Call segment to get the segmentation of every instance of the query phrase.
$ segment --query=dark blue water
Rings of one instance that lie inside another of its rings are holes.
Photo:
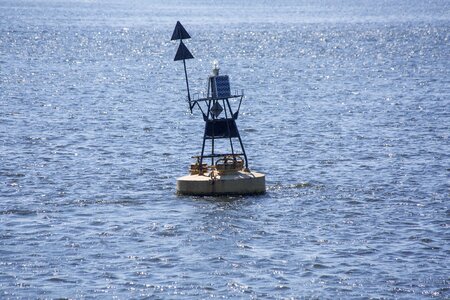
[[[407,299],[450,299],[450,140],[450,2],[446,1],[227,1],[113,1],[22,1],[0,0],[0,299],[59,298],[228,298]],[[203,92],[214,58],[220,61],[221,73],[230,75],[233,88],[245,89],[246,96],[238,123],[250,161],[250,167],[267,175],[268,194],[256,197],[213,198],[181,197],[175,194],[175,178],[186,174],[193,155],[199,154],[204,124],[198,111],[191,116],[186,105],[182,63],[172,61],[178,44],[169,40],[177,19],[183,23],[193,38],[185,42],[196,58],[187,62],[193,91]]]

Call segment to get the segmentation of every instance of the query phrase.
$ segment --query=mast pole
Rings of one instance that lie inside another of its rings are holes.
[[[185,59],[183,59],[183,63],[184,67],[185,77],[187,89],[188,99],[189,103],[189,107],[190,107],[192,113],[191,101],[190,92],[190,91],[189,87],[187,71]]]

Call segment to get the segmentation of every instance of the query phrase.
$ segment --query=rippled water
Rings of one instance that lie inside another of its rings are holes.
[[[450,297],[449,260],[450,88],[449,1],[277,1],[219,2],[200,0],[187,3],[173,0],[160,4],[155,1],[5,1],[0,4],[0,298],[182,298],[338,298],[413,299]],[[175,178],[186,174],[191,156],[199,153],[204,124],[198,112],[191,116],[187,111],[181,62],[172,62],[177,45],[169,40],[176,21],[180,19],[193,38],[185,42],[196,58],[187,62],[193,91],[204,91],[212,60],[219,59],[222,73],[230,75],[233,87],[245,89],[246,97],[238,123],[253,169],[267,174],[268,194],[256,197],[214,198],[179,197],[175,193]]]

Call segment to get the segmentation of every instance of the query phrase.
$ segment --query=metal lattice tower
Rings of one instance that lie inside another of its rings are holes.
[[[176,25],[171,40],[181,40],[175,56],[174,61],[183,60],[187,91],[187,95],[190,111],[196,106],[201,110],[205,124],[201,154],[199,156],[195,156],[200,174],[204,172],[207,167],[204,163],[205,159],[211,159],[211,166],[215,166],[219,160],[230,160],[236,164],[243,158],[245,165],[245,170],[248,170],[248,160],[240,134],[236,123],[243,98],[243,91],[231,93],[229,77],[226,75],[219,75],[219,68],[217,62],[214,63],[213,73],[208,79],[208,87],[206,97],[193,99],[191,97],[186,66],[186,60],[194,58],[183,42],[183,39],[188,39],[190,36],[179,21]],[[222,139],[228,140],[230,152],[217,152],[215,141]],[[230,101],[232,99],[237,100],[237,109],[233,111]],[[210,147],[210,151],[206,154],[206,145],[209,141]],[[238,149],[235,148],[237,143]]]

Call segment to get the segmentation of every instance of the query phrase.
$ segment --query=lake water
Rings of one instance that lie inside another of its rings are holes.
[[[204,1],[110,1],[0,0],[0,299],[100,298],[155,298],[368,299],[450,299],[450,129],[450,1],[351,1]],[[246,90],[238,124],[249,159],[251,169],[267,174],[267,194],[255,197],[184,197],[175,195],[175,179],[187,173],[192,156],[200,153],[204,123],[199,112],[188,113],[182,63],[173,61],[178,43],[169,41],[175,24],[179,19],[193,38],[185,42],[196,58],[187,62],[192,92],[203,92],[214,58],[219,60],[222,74],[229,74],[233,88]]]

